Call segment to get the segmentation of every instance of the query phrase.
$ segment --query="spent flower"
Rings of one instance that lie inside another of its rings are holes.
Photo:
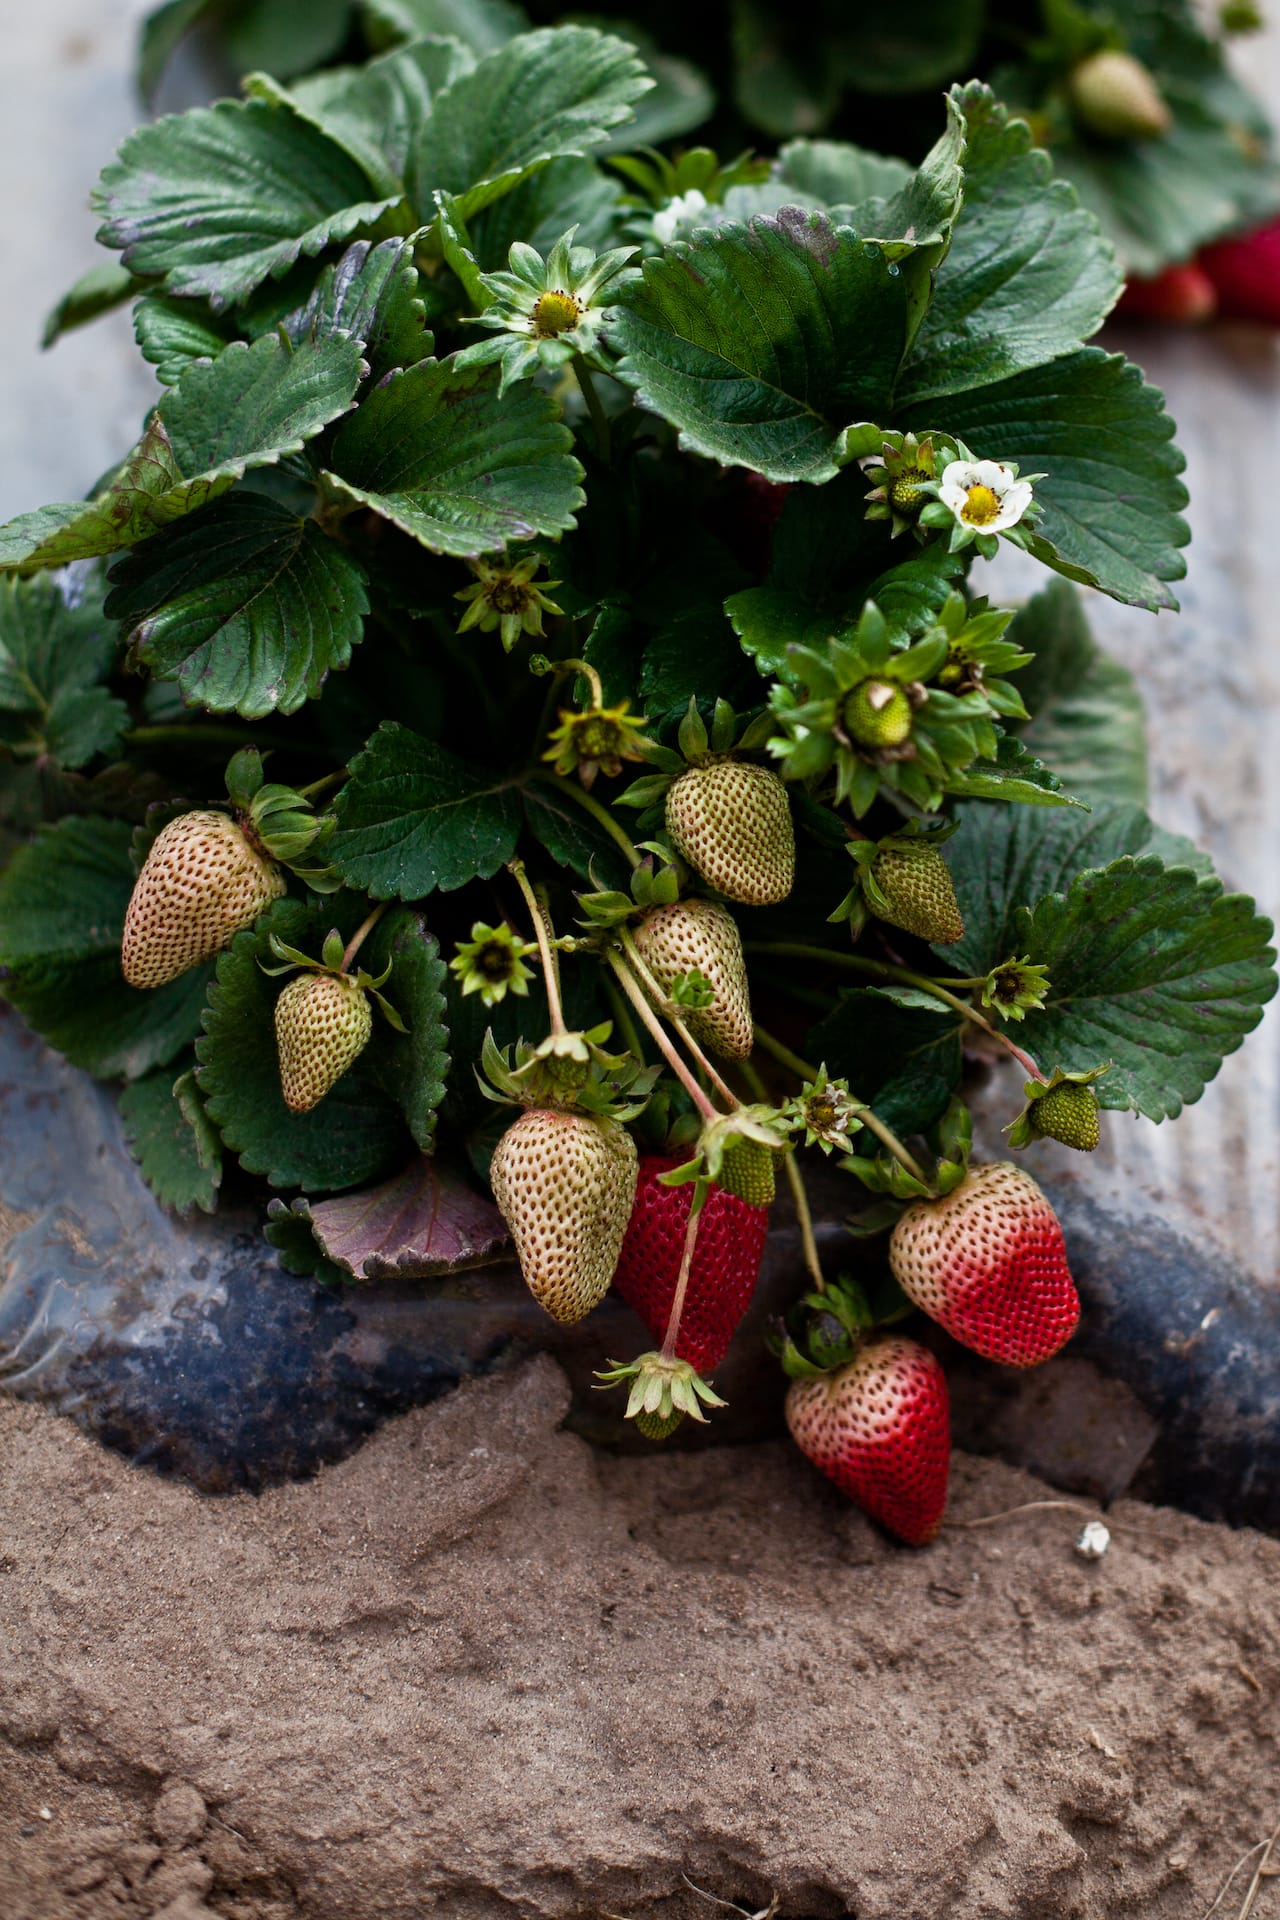
[[[522,634],[543,637],[543,614],[561,615],[562,609],[548,597],[548,591],[559,585],[558,580],[547,580],[535,586],[534,577],[543,561],[535,552],[514,562],[496,563],[479,558],[469,563],[476,576],[474,584],[455,593],[455,599],[469,603],[456,630],[460,634],[476,627],[483,632],[500,631],[503,649],[510,653]]]
[[[457,356],[457,365],[501,364],[500,392],[541,368],[557,372],[578,354],[607,372],[599,351],[600,334],[620,289],[639,274],[630,264],[637,251],[635,247],[616,248],[599,255],[589,246],[573,246],[576,225],[555,243],[546,259],[525,242],[514,242],[508,253],[508,270],[479,276],[492,301],[482,314],[470,317],[470,322],[495,331],[495,338],[473,344]]]
[[[496,928],[478,920],[472,927],[470,940],[459,944],[449,967],[459,979],[463,996],[479,993],[483,1005],[491,1007],[501,1002],[509,992],[522,997],[527,996],[529,983],[535,974],[525,963],[527,957],[537,953],[536,943],[523,940],[506,922]]]

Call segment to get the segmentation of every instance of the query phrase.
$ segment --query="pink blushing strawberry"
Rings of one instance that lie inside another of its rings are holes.
[[[945,1510],[950,1456],[949,1399],[943,1368],[930,1352],[912,1339],[891,1334],[871,1341],[850,1362],[835,1371],[793,1381],[786,1397],[786,1419],[793,1438],[809,1459],[864,1511],[908,1544],[925,1544],[935,1535]]]
[[[768,1208],[749,1204],[721,1187],[710,1187],[701,1212],[675,1354],[702,1374],[721,1364],[754,1290],[768,1230]],[[680,1156],[642,1156],[635,1200],[612,1283],[642,1320],[657,1343],[663,1340],[679,1274],[694,1191],[693,1185],[663,1186],[657,1176],[681,1164]]]
[[[1029,1174],[1007,1162],[970,1169],[958,1187],[942,1198],[916,1202],[897,1221],[890,1244],[890,1266],[907,1296],[963,1344],[988,1359],[1024,1368],[1046,1361],[1064,1345],[1077,1326],[1080,1304],[1069,1270],[1061,1227],[1046,1197]]]

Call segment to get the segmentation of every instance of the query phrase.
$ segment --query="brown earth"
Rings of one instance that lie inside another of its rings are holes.
[[[1279,1820],[1280,1543],[1127,1501],[1111,1510],[1112,1549],[1089,1565],[1072,1548],[1082,1515],[1056,1503],[975,1528],[973,1520],[1052,1495],[1026,1474],[961,1455],[953,1477],[952,1524],[927,1551],[894,1548],[783,1443],[639,1459],[604,1456],[559,1427],[568,1398],[560,1370],[545,1358],[407,1416],[312,1482],[216,1501],[127,1466],[50,1413],[0,1404],[0,1912],[6,1920],[409,1920],[436,1914],[452,1920],[710,1920],[723,1910],[685,1884],[796,1920],[1092,1920],[1103,1915],[1202,1920],[1232,1866]],[[1280,1880],[1261,1882],[1254,1920],[1280,1913]],[[1216,1911],[1236,1920],[1258,1854]]]

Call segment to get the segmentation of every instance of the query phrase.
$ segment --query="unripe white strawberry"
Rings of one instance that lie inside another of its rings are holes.
[[[753,1030],[746,969],[738,927],[724,907],[694,898],[649,910],[636,926],[635,945],[665,992],[677,978],[696,969],[713,989],[714,999],[706,1008],[683,1008],[682,1015],[695,1039],[725,1060],[745,1059],[753,1049]]]
[[[541,1306],[560,1324],[575,1324],[597,1305],[609,1288],[633,1206],[637,1182],[638,1154],[631,1136],[613,1119],[555,1108],[529,1108],[506,1130],[495,1151],[489,1171],[494,1197],[509,1226],[526,1283]]]
[[[282,869],[255,849],[237,822],[224,812],[195,810],[170,821],[157,835],[135,884],[126,915],[122,944],[122,969],[127,983],[138,988],[158,988],[226,948],[237,934],[287,891]]]
[[[1104,138],[1120,140],[1149,140],[1169,133],[1173,118],[1148,68],[1130,54],[1117,50],[1103,50],[1086,57],[1072,71],[1068,80],[1068,94],[1077,117],[1088,130]]]
[[[275,1006],[275,1027],[284,1099],[291,1111],[301,1113],[314,1108],[361,1053],[371,1036],[372,1012],[367,995],[354,979],[330,972],[316,971],[297,976],[281,992]]]
[[[788,897],[795,879],[795,841],[789,801],[783,782],[772,771],[746,761],[724,760],[691,767],[674,781],[667,792],[665,808],[666,829],[677,851],[711,886],[731,900],[747,905],[774,905]]]

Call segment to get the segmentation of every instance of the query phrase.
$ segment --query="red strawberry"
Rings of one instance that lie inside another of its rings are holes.
[[[721,1363],[754,1290],[768,1229],[768,1208],[748,1204],[719,1186],[708,1189],[699,1223],[675,1356],[705,1374]],[[636,1197],[612,1283],[642,1320],[657,1343],[663,1340],[681,1264],[694,1186],[662,1186],[657,1176],[683,1163],[680,1156],[651,1155],[641,1157]]]
[[[786,1401],[786,1419],[793,1438],[806,1456],[863,1510],[908,1544],[925,1544],[935,1535],[945,1509],[950,1451],[948,1390],[942,1367],[930,1352],[912,1339],[891,1335],[874,1340],[839,1370],[791,1382]]]
[[[1062,1229],[1047,1199],[1030,1175],[1008,1162],[971,1168],[957,1188],[946,1197],[917,1202],[902,1215],[894,1229],[889,1252],[892,1273],[911,1300],[961,1342],[986,1358],[1022,1368],[1038,1364],[1054,1355],[1074,1332],[1081,1308],[1068,1267]]]
[[[1218,294],[1213,282],[1200,265],[1192,262],[1168,267],[1151,279],[1129,279],[1116,308],[1117,315],[1129,318],[1157,320],[1179,325],[1197,325],[1212,319],[1218,306]]]
[[[1216,290],[1220,317],[1251,320],[1274,326],[1280,324],[1280,219],[1251,233],[1217,242],[1202,249],[1197,260]]]

